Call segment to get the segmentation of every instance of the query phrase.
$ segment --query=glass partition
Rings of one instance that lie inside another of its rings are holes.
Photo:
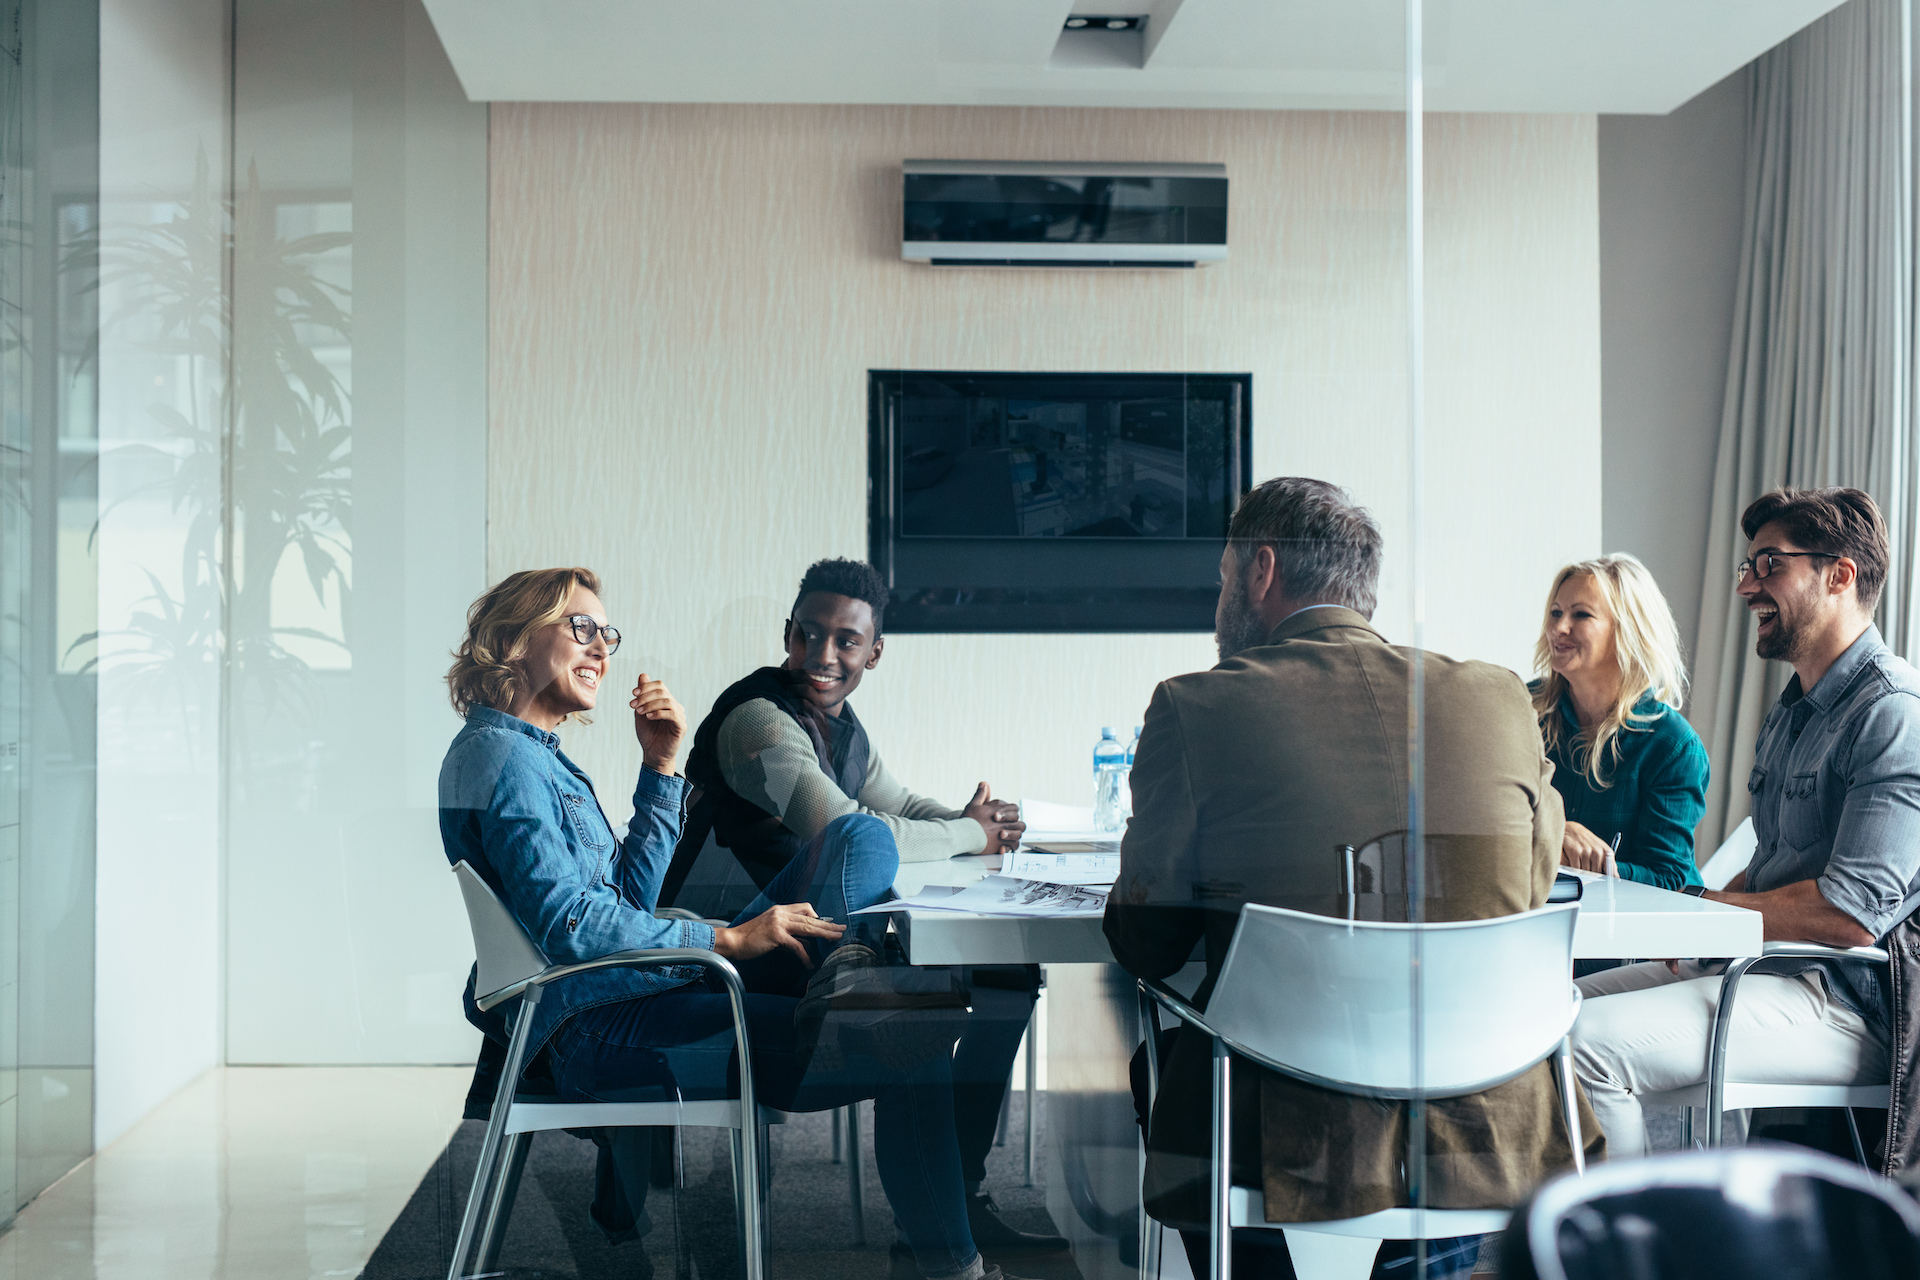
[[[457,727],[442,680],[466,604],[481,590],[485,540],[486,106],[466,101],[421,5],[245,1],[234,10],[233,360],[228,525],[207,532],[228,538],[226,1053],[232,1063],[448,1062],[470,1057],[474,1038],[458,1007],[469,942],[438,848],[434,788],[439,755]]]
[[[92,1141],[95,680],[91,665],[95,574],[91,537],[98,514],[94,367],[94,238],[97,227],[97,23],[87,7],[22,1],[0,9],[6,57],[0,59],[0,291],[4,328],[0,350],[0,732],[0,1195],[4,1218],[87,1155]]]

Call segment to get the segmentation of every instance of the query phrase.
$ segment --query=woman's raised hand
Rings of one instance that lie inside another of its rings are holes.
[[[809,970],[814,966],[802,940],[806,938],[837,940],[845,931],[845,926],[817,916],[810,903],[776,905],[742,925],[716,929],[713,949],[726,958],[737,961],[753,958],[781,947],[791,950]]]
[[[1619,876],[1614,850],[1590,830],[1579,823],[1570,820],[1565,823],[1560,863],[1565,867],[1613,876]]]
[[[634,726],[646,766],[662,774],[673,774],[680,744],[688,726],[684,709],[670,693],[663,681],[653,679],[643,672],[639,677],[630,705],[634,712]]]

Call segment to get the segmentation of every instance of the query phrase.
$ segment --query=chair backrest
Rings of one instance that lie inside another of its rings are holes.
[[[1757,849],[1757,836],[1754,830],[1753,819],[1749,817],[1741,822],[1700,868],[1700,874],[1705,885],[1709,890],[1720,891],[1737,875],[1747,869]]]
[[[1517,1214],[1503,1244],[1501,1275],[1516,1280],[1741,1280],[1756,1276],[1790,1276],[1798,1280],[1875,1280],[1920,1275],[1920,1209],[1893,1183],[1855,1165],[1804,1148],[1750,1147],[1683,1152],[1589,1167],[1585,1177],[1566,1177],[1547,1184]]]
[[[453,868],[465,902],[477,960],[475,985],[476,1003],[483,1011],[518,995],[526,981],[547,968],[549,963],[507,908],[468,862],[462,859]]]
[[[1567,903],[1493,919],[1424,924],[1357,922],[1254,904],[1245,905],[1205,1015],[1208,1022],[1237,1048],[1279,1070],[1346,1092],[1392,1096],[1465,1094],[1509,1079],[1548,1056],[1566,1035],[1579,1008],[1571,978],[1572,940],[1578,904]]]

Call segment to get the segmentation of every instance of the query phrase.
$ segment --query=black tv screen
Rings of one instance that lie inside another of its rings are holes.
[[[1059,631],[1211,631],[1219,561],[1231,515],[1250,483],[1251,374],[1073,374],[876,370],[869,372],[871,558],[890,584],[886,629],[905,632]]]

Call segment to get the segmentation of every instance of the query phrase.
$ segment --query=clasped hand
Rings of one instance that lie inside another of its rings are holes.
[[[1016,849],[1025,830],[1017,804],[992,798],[988,783],[983,781],[978,784],[972,798],[963,811],[963,816],[971,818],[981,826],[986,835],[986,846],[984,852],[990,854],[1011,852]]]

